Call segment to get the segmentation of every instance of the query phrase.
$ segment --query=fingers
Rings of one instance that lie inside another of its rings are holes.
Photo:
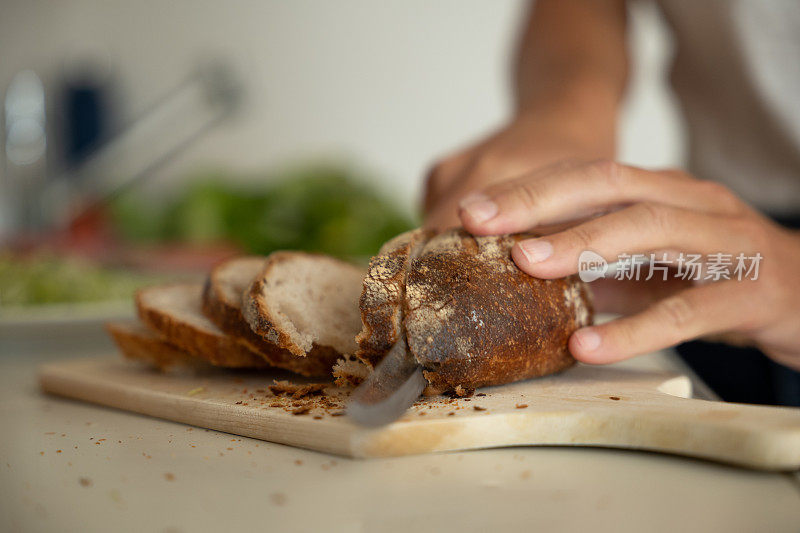
[[[747,235],[740,231],[738,222],[722,217],[659,204],[643,203],[626,208],[572,227],[564,231],[544,237],[519,241],[512,249],[512,257],[520,269],[533,276],[546,279],[562,277],[578,272],[579,255],[586,250],[594,251],[610,263],[615,262],[620,254],[645,253],[658,250],[675,249],[693,253],[738,253],[750,248]]]
[[[655,202],[688,209],[724,214],[733,214],[742,209],[742,203],[720,184],[696,180],[679,171],[649,171],[605,161],[589,163],[573,162],[561,162],[520,178],[486,189],[463,199],[460,204],[460,216],[463,226],[473,234],[482,235],[521,232],[541,225],[557,223],[617,209],[621,206],[639,202]]]
[[[581,328],[573,334],[569,341],[569,348],[574,357],[580,361],[591,364],[602,364],[611,363],[669,347],[688,340],[712,333],[716,333],[746,326],[750,320],[749,313],[751,296],[747,290],[743,290],[742,282],[727,281],[719,283],[697,286],[656,302],[640,313],[600,325]]]
[[[692,287],[692,282],[678,277],[669,276],[666,281],[659,277],[654,277],[649,280],[637,280],[597,279],[591,283],[592,300],[596,311],[601,312],[619,314],[629,314],[635,312],[640,312],[656,301],[660,300]]]
[[[547,186],[545,182],[556,176],[574,176],[580,173],[580,180],[587,178],[580,169],[584,167],[582,163],[567,160],[551,164],[531,173],[472,193],[459,201],[459,214],[463,227],[475,235],[484,235],[520,232],[542,224],[560,222],[542,215],[541,209],[550,202],[542,197]]]

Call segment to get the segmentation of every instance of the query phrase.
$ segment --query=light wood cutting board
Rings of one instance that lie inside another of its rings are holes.
[[[690,381],[684,376],[610,367],[577,366],[559,375],[484,389],[470,399],[431,398],[419,400],[399,421],[380,429],[361,429],[341,414],[348,392],[330,387],[323,400],[274,397],[267,389],[274,378],[287,379],[285,374],[214,373],[203,375],[162,375],[113,357],[62,361],[40,367],[41,388],[50,393],[243,436],[352,457],[380,457],[507,446],[530,445],[594,446],[641,449],[699,457],[761,469],[790,470],[800,468],[800,409],[764,407],[690,399]]]

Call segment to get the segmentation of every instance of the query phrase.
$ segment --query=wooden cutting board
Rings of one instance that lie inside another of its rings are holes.
[[[268,389],[275,379],[288,379],[286,374],[213,373],[202,375],[163,375],[131,364],[115,357],[62,361],[41,366],[39,375],[42,388],[50,393],[243,436],[352,457],[379,457],[520,445],[566,445],[643,449],[699,457],[761,469],[790,470],[800,468],[800,409],[752,406],[690,399],[690,380],[684,376],[610,367],[577,366],[559,375],[481,390],[471,398],[455,399],[440,397],[419,400],[399,421],[378,430],[358,427],[342,414],[348,392],[331,386],[324,395],[295,399],[273,395]]]

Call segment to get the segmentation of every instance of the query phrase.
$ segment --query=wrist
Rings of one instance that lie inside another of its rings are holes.
[[[598,157],[614,158],[619,109],[621,102],[621,92],[605,80],[588,77],[582,80],[574,79],[568,82],[544,85],[517,97],[514,121],[524,127],[539,128],[547,128],[556,136],[562,136],[577,143]]]

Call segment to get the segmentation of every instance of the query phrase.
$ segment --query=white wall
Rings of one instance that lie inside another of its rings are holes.
[[[517,0],[397,0],[377,2],[367,0],[217,1],[203,0],[71,1],[4,0],[0,9],[0,91],[6,87],[14,73],[23,68],[35,68],[47,81],[56,77],[67,55],[89,49],[112,64],[124,90],[124,115],[130,118],[183,78],[197,59],[208,54],[229,60],[243,76],[248,92],[247,108],[242,113],[196,145],[161,174],[169,180],[202,163],[227,164],[253,170],[307,156],[346,156],[388,178],[386,185],[409,205],[416,199],[423,172],[437,156],[479,136],[502,122],[509,109],[507,75],[510,50],[525,4]],[[673,164],[681,155],[677,125],[662,91],[655,90],[653,81],[641,85],[641,77],[657,78],[666,44],[647,8],[637,7],[638,21],[633,37],[640,59],[632,101],[624,114],[621,158],[644,166]]]
[[[676,101],[670,91],[667,80],[671,51],[671,42],[668,30],[653,4],[640,0],[631,3],[631,28],[629,41],[633,56],[633,66],[628,97],[623,110],[619,139],[619,159],[630,164],[648,167],[668,167],[681,165],[685,156],[685,147],[683,143],[683,125],[678,114]]]

